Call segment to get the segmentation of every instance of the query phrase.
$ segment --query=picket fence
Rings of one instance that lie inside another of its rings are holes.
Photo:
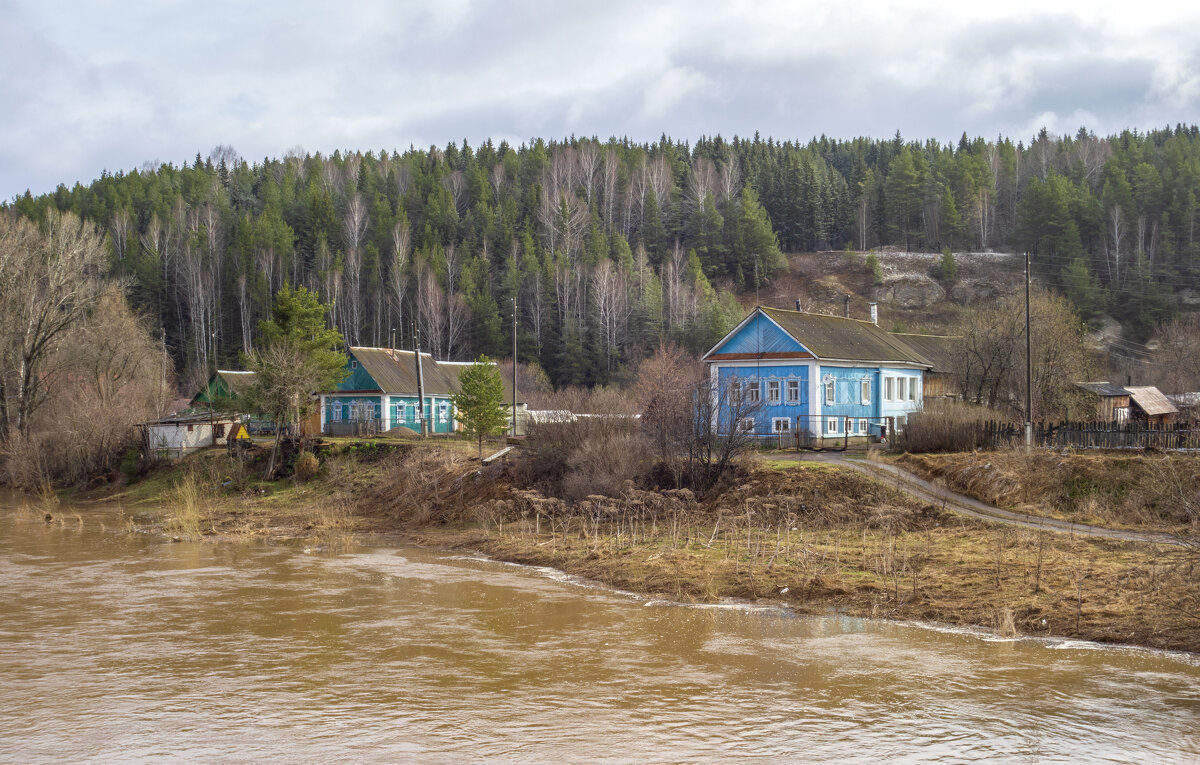
[[[1164,424],[1066,421],[1058,423],[1041,422],[1033,423],[1032,441],[1035,446],[1049,448],[1159,450],[1200,450],[1200,427],[1186,423]],[[1024,426],[1000,421],[986,421],[974,424],[974,441],[976,448],[985,449],[1015,448],[1024,445]],[[899,435],[903,441],[903,431]]]

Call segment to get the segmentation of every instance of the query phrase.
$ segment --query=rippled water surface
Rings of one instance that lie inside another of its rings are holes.
[[[340,555],[312,555],[290,548],[249,544],[176,544],[119,531],[113,514],[89,509],[61,526],[8,505],[0,507],[0,758],[5,762],[150,760],[326,762],[330,760],[456,762],[466,759],[664,761],[749,757],[771,760],[904,761],[1200,761],[1200,663],[1194,657],[1083,644],[988,640],[977,635],[844,618],[802,618],[774,608],[680,607],[583,586],[547,572],[416,549],[371,548]]]

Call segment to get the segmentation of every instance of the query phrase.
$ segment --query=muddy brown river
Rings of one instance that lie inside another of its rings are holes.
[[[343,762],[580,761],[663,762],[750,758],[766,761],[1200,762],[1200,661],[1194,656],[1062,641],[998,640],[981,634],[848,618],[799,616],[775,606],[684,607],[586,585],[551,572],[419,549],[376,546],[335,554],[306,552],[300,547],[243,543],[170,543],[154,535],[130,534],[111,511],[83,510],[62,524],[0,505],[0,762]]]

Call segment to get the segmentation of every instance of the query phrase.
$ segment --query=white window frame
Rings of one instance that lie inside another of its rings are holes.
[[[731,404],[740,404],[743,399],[743,382],[735,377],[729,383],[729,399]]]
[[[768,404],[777,405],[781,403],[781,390],[782,386],[780,381],[776,380],[770,380],[767,382]]]
[[[350,368],[353,369],[357,369],[358,367],[358,361],[354,359],[351,359],[350,364]]]
[[[890,402],[894,400],[893,396],[895,388],[894,378],[889,376],[884,377],[884,400]]]
[[[745,402],[752,405],[757,404],[761,401],[761,382],[758,380],[744,382]]]
[[[869,377],[864,377],[861,382],[860,391],[860,400],[862,405],[869,405],[871,402],[871,381]]]
[[[786,390],[787,403],[792,404],[797,404],[800,400],[800,381],[793,379],[787,381]]]
[[[896,395],[897,401],[905,401],[907,397],[907,392],[908,378],[905,376],[901,376],[897,378],[897,384]]]
[[[869,426],[868,420],[864,418],[860,418],[858,421],[858,433],[861,435],[867,435]]]
[[[908,400],[911,402],[915,402],[916,398],[918,378],[909,378],[908,395]]]
[[[750,434],[754,433],[756,425],[755,419],[751,417],[742,418],[738,421],[737,426],[738,432],[742,434]]]
[[[827,405],[834,405],[836,400],[835,391],[835,380],[831,379],[824,382],[824,403]]]
[[[791,433],[791,417],[774,417],[772,420],[772,433]]]
[[[826,424],[826,434],[835,434],[839,433],[839,426],[841,419],[840,417],[828,417]]]

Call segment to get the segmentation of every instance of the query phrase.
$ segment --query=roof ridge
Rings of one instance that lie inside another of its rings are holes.
[[[840,316],[835,314],[826,314],[772,307],[762,306],[758,306],[759,309],[765,311],[772,311],[805,316],[855,322],[866,325],[879,327],[877,323],[872,322],[868,319],[862,319],[851,317]]]

